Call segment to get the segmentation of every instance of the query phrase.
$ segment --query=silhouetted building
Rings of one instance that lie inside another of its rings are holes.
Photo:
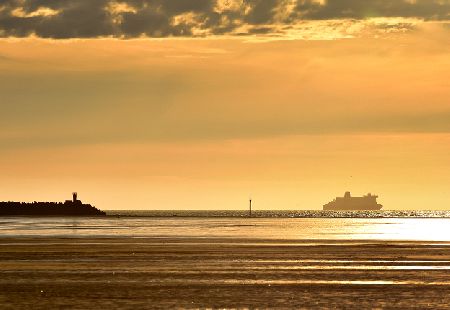
[[[370,193],[364,196],[360,197],[352,197],[350,192],[346,192],[343,197],[338,197],[323,206],[323,210],[380,210],[382,207],[382,205],[377,203],[376,199],[378,196],[370,194]]]
[[[72,197],[72,200],[67,200],[66,199],[65,204],[71,204],[69,203],[76,204],[81,204],[81,201],[77,199],[77,192],[73,192],[72,195],[73,199]]]

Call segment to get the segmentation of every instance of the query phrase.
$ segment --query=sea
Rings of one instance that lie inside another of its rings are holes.
[[[105,217],[0,217],[0,309],[95,309],[99,308],[120,309],[359,309],[447,309],[450,304],[450,211],[372,211],[350,212],[312,211],[255,211],[251,217],[244,211],[154,211],[110,210]]]
[[[2,237],[38,236],[45,237],[112,237],[193,238],[229,238],[301,240],[310,239],[333,240],[393,240],[450,241],[450,211],[327,211],[309,210],[259,211],[253,212],[250,218],[248,211],[234,210],[216,210],[212,211],[188,210],[109,210],[106,217],[0,217],[0,233]]]

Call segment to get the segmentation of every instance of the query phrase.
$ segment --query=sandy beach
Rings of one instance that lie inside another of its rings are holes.
[[[17,237],[0,239],[0,304],[3,309],[31,308],[36,309],[66,308],[81,309],[102,307],[130,309],[143,308],[373,308],[446,308],[450,301],[450,242],[347,241],[307,240],[270,240],[203,238],[97,238]]]

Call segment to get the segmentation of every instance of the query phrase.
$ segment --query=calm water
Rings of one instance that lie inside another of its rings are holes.
[[[288,212],[258,212],[254,218],[246,218],[244,212],[156,211],[147,212],[125,211],[111,212],[105,217],[81,217],[77,218],[51,217],[0,217],[0,264],[0,308],[13,309],[94,309],[106,306],[111,309],[203,309],[207,308],[258,309],[343,309],[447,309],[450,302],[450,240],[450,219],[441,213],[429,212],[423,218],[413,211],[401,217],[398,212],[347,213],[331,214],[310,211]]]
[[[412,218],[412,211],[402,211],[409,212],[410,217],[392,217],[395,213],[377,212],[367,213],[353,212],[353,217],[341,217],[346,213],[337,213],[330,217],[324,217],[324,213],[315,211],[316,217],[305,217],[305,213],[314,211],[269,211],[257,213],[255,218],[249,218],[243,217],[244,213],[236,211],[110,211],[108,217],[82,217],[78,218],[58,217],[41,218],[37,217],[0,217],[0,234],[4,237],[29,236],[103,237],[121,237],[214,238],[268,239],[279,240],[283,239],[296,240],[318,239],[323,240],[410,240],[433,241],[450,241],[450,218],[436,217],[445,213],[428,211],[426,218],[419,218],[417,211]],[[301,213],[304,217],[294,217]]]
[[[252,212],[252,217],[263,218],[399,218],[450,218],[450,211],[446,210],[394,210],[372,211],[335,211],[313,210],[257,210]],[[169,217],[173,216],[188,217],[248,217],[248,210],[111,210],[107,211],[107,215],[131,216],[154,217]]]

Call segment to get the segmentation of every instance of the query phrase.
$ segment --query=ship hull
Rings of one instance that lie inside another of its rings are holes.
[[[382,209],[382,205],[378,205],[374,206],[339,206],[341,207],[333,206],[325,206],[324,205],[323,210],[332,211],[375,211],[380,210]]]

